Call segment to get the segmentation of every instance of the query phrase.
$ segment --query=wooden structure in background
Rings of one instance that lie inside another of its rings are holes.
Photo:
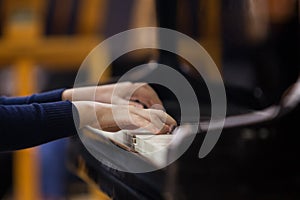
[[[2,6],[4,19],[2,22],[2,36],[0,39],[0,66],[4,67],[8,65],[13,66],[15,87],[13,93],[17,96],[22,96],[31,94],[36,92],[37,78],[34,70],[38,65],[58,70],[65,69],[77,71],[81,63],[87,55],[101,40],[95,29],[96,25],[102,20],[98,10],[101,8],[99,2],[105,1],[81,1],[84,5],[80,11],[82,18],[77,31],[83,33],[71,36],[50,36],[46,37],[44,34],[44,27],[46,7],[46,1],[34,0],[21,0],[23,1],[2,0]],[[39,170],[38,151],[37,147],[29,149],[18,151],[14,154],[14,166],[13,173],[14,181],[13,190],[14,199],[19,200],[30,200],[41,199],[39,179],[38,175]],[[90,14],[90,8],[94,9],[94,14]]]
[[[206,17],[205,15],[206,22],[205,27],[200,27],[206,31],[202,32],[204,33],[203,38],[200,39],[200,44],[206,49],[213,59],[220,70],[221,70],[221,58],[222,52],[221,45],[222,47],[221,38],[221,7],[221,1],[219,0],[206,0],[204,4],[199,6],[201,6],[205,5],[204,8],[200,8],[203,10],[206,10]]]

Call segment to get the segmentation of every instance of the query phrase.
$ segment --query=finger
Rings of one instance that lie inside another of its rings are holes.
[[[114,101],[112,102],[113,104],[122,105],[129,105],[140,108],[144,108],[144,106],[138,102],[136,102],[120,98],[114,98]]]
[[[142,108],[140,109],[144,108],[144,105],[140,104],[140,103],[132,101],[129,101],[129,105],[131,105],[138,108]]]
[[[176,121],[164,112],[163,111],[150,109],[149,110],[143,109],[133,109],[132,112],[142,117],[150,122],[157,128],[160,130],[166,130],[162,132],[171,132],[171,128],[172,130],[175,125],[176,127]]]
[[[150,109],[150,112],[154,113],[158,116],[161,121],[167,125],[172,126],[177,126],[177,122],[169,115],[165,112],[160,110]]]
[[[133,97],[129,99],[132,101],[138,101],[142,104],[145,105],[146,108],[149,108],[161,110],[165,110],[163,105],[161,101],[157,98],[158,99],[153,100],[153,96],[133,96]]]
[[[155,134],[164,134],[170,132],[170,127],[161,123],[157,125],[156,123],[153,123],[153,121],[149,121],[146,119],[142,117],[137,115],[136,117],[139,119],[134,120],[138,123],[136,124],[137,128],[143,128],[150,131],[151,132]]]
[[[105,126],[106,130],[109,128],[113,130],[118,127],[124,129],[128,129],[132,130],[138,128],[143,128],[148,130],[156,134],[161,134],[165,133],[170,132],[170,127],[162,122],[157,114],[158,113],[152,113],[152,117],[150,111],[145,109],[137,108],[131,106],[126,108],[126,110],[121,109],[117,110],[118,114],[115,119],[111,119],[115,122],[111,123],[105,123],[110,125],[109,127]]]
[[[158,128],[152,123],[148,120],[139,115],[134,114],[132,119],[132,124],[134,128],[131,129],[137,128],[141,128],[149,130],[151,132],[155,133],[159,133],[160,131],[160,129]]]
[[[162,105],[158,104],[154,104],[149,108],[157,110],[161,110],[165,112],[166,111],[164,107]]]
[[[146,104],[148,108],[149,108],[154,105],[159,105],[163,106],[163,104],[161,100],[160,100],[158,96],[154,91],[150,90],[151,91],[147,90],[143,93],[146,95],[139,94],[139,96],[138,96],[140,100]]]
[[[155,91],[147,84],[140,83],[136,83],[135,86],[136,87],[138,87],[135,91],[130,99],[133,100],[138,100],[142,102],[144,104],[149,108],[153,105],[157,104],[162,106],[163,105],[161,101]]]
[[[147,90],[149,95],[151,95],[152,98],[150,98],[150,104],[153,105],[157,104],[159,105],[163,105],[162,101],[160,99],[157,94],[152,87],[147,84],[146,86],[145,84],[145,89]]]
[[[154,133],[157,134],[164,134],[172,132],[170,131],[170,127],[167,125],[163,125],[163,127],[157,132]]]

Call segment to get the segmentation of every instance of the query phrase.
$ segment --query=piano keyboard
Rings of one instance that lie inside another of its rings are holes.
[[[102,142],[107,144],[107,140],[108,140],[115,145],[127,151],[133,152],[135,154],[147,160],[151,163],[157,166],[165,166],[167,161],[167,156],[168,150],[172,145],[176,145],[180,139],[189,131],[182,131],[178,134],[164,134],[156,135],[150,132],[143,130],[134,131],[124,130],[119,131],[113,133],[100,130],[90,127],[85,127],[88,129],[87,133],[92,133],[92,135],[87,136],[94,141]]]

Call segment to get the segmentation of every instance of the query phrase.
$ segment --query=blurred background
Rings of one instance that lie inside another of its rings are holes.
[[[24,95],[64,87],[72,87],[78,69],[83,60],[94,47],[102,41],[113,35],[131,28],[151,26],[159,26],[174,29],[186,34],[200,43],[209,53],[216,63],[223,76],[225,83],[228,87],[236,88],[248,94],[253,98],[244,97],[244,93],[233,93],[236,101],[252,108],[259,109],[278,102],[284,91],[298,78],[299,70],[299,2],[295,0],[163,0],[124,0],[0,0],[0,95]],[[93,188],[86,177],[75,176],[68,167],[66,162],[68,139],[63,139],[31,149],[0,154],[0,199],[101,199],[99,192]],[[188,64],[181,60],[175,63],[173,57],[167,53],[154,50],[142,50],[129,53],[116,60],[105,73],[100,82],[103,83],[121,75],[133,67],[154,60],[171,65],[194,79],[198,76]],[[96,68],[101,67],[101,61],[107,59],[107,54],[103,51],[91,65]],[[154,33],[137,38],[142,42],[154,42],[158,39]],[[93,71],[86,73],[86,79],[94,79]]]

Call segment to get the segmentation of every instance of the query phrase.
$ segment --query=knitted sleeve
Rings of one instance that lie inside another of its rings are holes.
[[[78,120],[78,114],[76,109],[70,101],[59,101],[58,102],[42,103],[36,103],[20,105],[0,105],[0,151],[7,151],[21,149],[31,147],[65,137],[71,136],[76,134],[76,128],[74,120]],[[57,99],[58,97],[49,93],[44,96],[36,96],[26,97],[22,100],[14,101],[12,102],[24,102],[29,103],[32,101],[38,101],[42,102],[46,99]],[[77,117],[73,118],[72,109]],[[10,100],[4,100],[7,104]]]
[[[30,96],[20,97],[0,97],[0,104],[5,105],[19,105],[23,104],[40,103],[52,102],[61,101],[62,99],[62,94],[65,89],[56,89],[58,90],[54,90],[37,94],[34,94]]]

